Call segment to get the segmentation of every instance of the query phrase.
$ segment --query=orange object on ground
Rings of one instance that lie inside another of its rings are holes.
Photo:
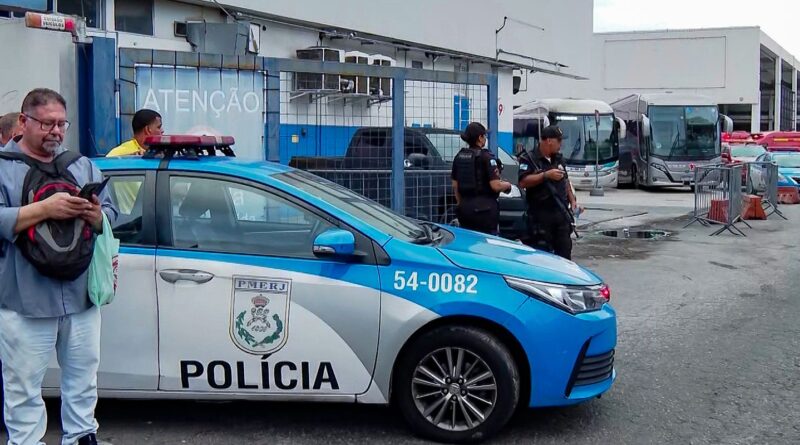
[[[764,220],[768,218],[762,206],[762,202],[761,197],[754,195],[743,195],[743,203],[742,218],[746,220],[751,219],[759,219]]]
[[[796,187],[790,186],[779,186],[778,189],[778,202],[781,204],[800,204],[800,189]]]
[[[729,201],[722,199],[712,199],[710,209],[708,215],[708,220],[716,221],[722,223],[727,223],[728,212],[729,206]]]

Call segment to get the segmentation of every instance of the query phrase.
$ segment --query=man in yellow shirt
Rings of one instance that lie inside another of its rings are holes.
[[[134,114],[132,121],[133,138],[113,149],[105,157],[110,157],[134,155],[141,155],[145,152],[144,140],[149,136],[158,136],[163,134],[162,123],[162,117],[158,112],[148,109],[141,109]]]
[[[147,109],[141,109],[135,113],[132,120],[133,138],[110,151],[105,157],[114,157],[144,154],[146,148],[143,141],[149,136],[158,136],[163,134],[161,115],[155,111]],[[135,204],[137,196],[142,186],[142,182],[133,178],[122,177],[112,183],[112,197],[122,215],[130,215]]]

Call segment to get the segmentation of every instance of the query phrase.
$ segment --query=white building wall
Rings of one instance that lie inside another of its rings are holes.
[[[0,60],[14,62],[0,64],[0,115],[10,112],[19,112],[24,97],[31,89],[43,87],[60,92],[67,102],[67,118],[71,123],[73,130],[67,132],[63,146],[75,150],[79,149],[79,135],[77,71],[76,48],[69,33],[26,28],[23,20],[0,20],[0,42],[14,42],[18,44],[0,44]],[[38,54],[37,57],[20,57],[20,45],[24,43],[28,55]]]

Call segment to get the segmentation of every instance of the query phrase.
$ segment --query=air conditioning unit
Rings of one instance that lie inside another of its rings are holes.
[[[340,91],[341,75],[317,73],[299,72],[295,74],[295,91],[331,90]],[[298,59],[341,63],[343,58],[342,50],[325,47],[311,47],[309,48],[296,50],[296,54]]]
[[[392,78],[385,78],[369,77],[369,91],[371,95],[388,96],[392,95]],[[388,67],[395,66],[397,62],[393,58],[379,54],[370,56],[370,64],[372,65]]]
[[[342,75],[342,92],[364,94],[369,94],[368,76],[350,76]],[[365,65],[369,65],[370,61],[370,56],[365,53],[357,51],[344,52],[344,63],[352,63]]]

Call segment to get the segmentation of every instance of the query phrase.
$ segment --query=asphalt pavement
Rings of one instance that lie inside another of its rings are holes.
[[[800,206],[782,207],[789,220],[752,221],[753,229],[744,228],[746,239],[728,234],[709,238],[712,229],[695,224],[684,229],[692,195],[682,191],[651,194],[635,191],[616,192],[605,199],[583,200],[591,209],[584,215],[584,236],[575,248],[576,260],[598,272],[612,287],[612,302],[618,312],[619,336],[616,359],[617,382],[603,398],[573,407],[523,410],[492,443],[581,444],[800,444],[800,293],[800,229]],[[426,443],[411,436],[393,408],[355,405],[291,404],[245,402],[211,403],[168,401],[123,401],[101,400],[97,411],[102,438],[116,444],[347,444],[376,443],[399,444]],[[656,240],[612,239],[597,235],[594,230],[628,227],[634,231],[639,226],[670,231],[670,236]],[[51,399],[48,443],[58,443],[58,402]],[[611,214],[622,217],[603,222]],[[645,209],[646,216],[631,216]],[[653,205],[654,199],[669,205]]]

